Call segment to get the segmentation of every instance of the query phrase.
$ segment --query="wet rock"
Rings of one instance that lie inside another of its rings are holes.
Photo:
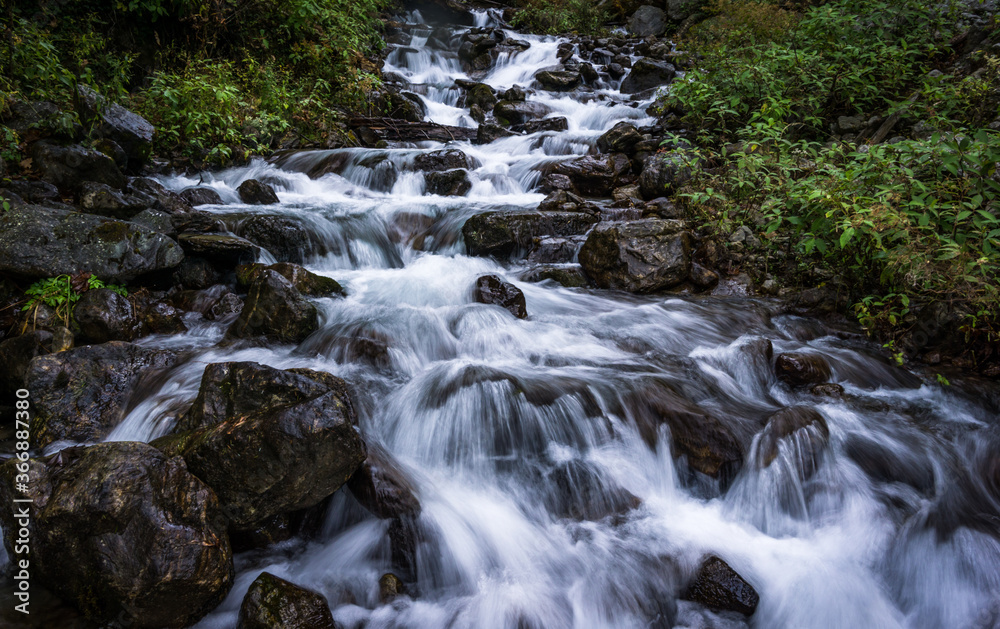
[[[63,193],[70,193],[76,191],[87,181],[101,183],[121,190],[128,182],[111,158],[97,151],[77,145],[69,146],[62,146],[45,141],[38,141],[29,146],[28,153],[32,160],[33,166],[40,174],[42,179],[53,184]]]
[[[580,72],[564,70],[544,70],[536,73],[535,78],[545,89],[555,91],[570,91],[580,86],[583,82],[583,78]]]
[[[759,602],[759,596],[752,586],[721,559],[715,556],[710,556],[704,561],[694,579],[681,597],[702,604],[714,609],[733,611],[749,616],[754,613]]]
[[[175,237],[177,234],[173,227],[173,222],[170,215],[158,210],[150,209],[146,209],[133,216],[130,220],[134,223],[147,228],[154,232],[163,234],[169,237]]]
[[[652,154],[644,160],[643,169],[639,178],[640,188],[643,195],[647,200],[670,195],[676,188],[690,180],[692,172],[689,162],[691,158],[683,153],[675,152],[664,154],[660,153]]]
[[[456,149],[446,149],[419,154],[414,159],[413,165],[415,169],[427,172],[437,172],[458,169],[465,169],[470,170],[476,168],[480,165],[479,161]]]
[[[428,194],[444,196],[465,196],[472,188],[472,183],[466,170],[459,169],[442,172],[430,172],[425,175],[426,189]]]
[[[583,287],[587,285],[587,280],[581,268],[577,265],[560,266],[550,265],[543,265],[530,270],[521,276],[521,281],[532,282],[540,282],[546,280],[551,280],[567,288]]]
[[[844,453],[875,481],[885,483],[903,483],[925,493],[933,492],[935,484],[935,475],[933,467],[927,464],[926,453],[919,443],[913,443],[913,438],[904,436],[895,440],[899,445],[893,448],[884,443],[880,443],[857,434],[853,434],[846,439],[844,445]]]
[[[299,343],[318,328],[318,312],[315,306],[299,294],[292,283],[276,271],[265,268],[252,283],[243,309],[239,317],[226,332],[229,339],[261,337],[281,343]]]
[[[221,275],[214,265],[206,259],[198,257],[186,257],[174,274],[175,281],[185,289],[204,289],[216,284],[220,281]]]
[[[481,72],[489,69],[493,60],[490,52],[500,42],[490,33],[481,33],[469,32],[463,36],[463,41],[458,51],[458,55],[465,68],[473,72]]]
[[[222,205],[223,201],[220,195],[213,188],[201,186],[199,187],[194,187],[183,190],[179,193],[180,198],[191,206],[208,205]]]
[[[503,92],[501,96],[501,100],[520,102],[526,101],[527,93],[520,85],[514,85]]]
[[[402,580],[397,575],[390,573],[386,573],[379,578],[379,599],[382,604],[388,604],[397,598],[404,595],[406,591]]]
[[[410,122],[422,122],[427,114],[426,107],[417,95],[410,92],[388,93],[385,99],[389,117],[404,120]]]
[[[501,124],[510,125],[523,124],[532,120],[543,118],[551,113],[551,109],[542,103],[536,102],[501,100],[495,106],[493,110],[494,115]]]
[[[623,81],[620,88],[622,94],[634,94],[669,84],[676,77],[676,69],[672,64],[644,57],[638,60],[632,67],[630,72]]]
[[[743,463],[743,452],[732,430],[724,423],[685,398],[666,382],[649,381],[623,397],[627,413],[633,418],[643,439],[653,448],[657,444],[659,427],[665,423],[669,428],[672,444],[671,451],[675,457],[685,456],[690,468],[708,476],[719,479],[724,489],[735,477]]]
[[[544,176],[541,188],[543,192],[551,194],[552,192],[561,191],[574,192],[575,190],[571,179],[565,175],[553,173]]]
[[[682,22],[698,12],[704,3],[702,0],[667,0],[666,5],[668,18],[676,22]]]
[[[91,215],[19,204],[0,214],[0,272],[31,280],[67,274],[90,273],[109,283],[119,283],[132,280],[146,273],[174,268],[183,260],[183,252],[177,243],[168,237],[133,223],[103,218]]]
[[[226,231],[226,225],[217,215],[210,212],[198,210],[192,210],[191,212],[183,214],[172,215],[171,220],[176,232],[180,233],[187,232],[218,233]]]
[[[609,63],[606,69],[609,75],[614,79],[618,79],[622,77],[626,74],[626,69],[621,65],[617,63]]]
[[[477,131],[476,143],[481,145],[491,143],[501,138],[514,136],[516,134],[498,125],[486,123],[480,125]]]
[[[467,107],[478,106],[484,111],[492,111],[497,102],[495,90],[491,86],[481,83],[475,83],[466,89],[465,103]]]
[[[792,451],[793,463],[804,481],[814,474],[819,465],[823,450],[829,438],[829,430],[823,416],[813,408],[802,406],[795,406],[781,410],[770,417],[760,437],[757,447],[757,461],[765,468],[770,466],[779,455],[779,441],[795,435]]]
[[[242,311],[244,304],[243,300],[234,293],[229,292],[223,295],[213,304],[205,315],[206,319],[215,321],[236,315]]]
[[[230,234],[208,233],[189,233],[181,233],[177,240],[187,255],[204,258],[214,263],[225,266],[231,266],[251,262],[257,259],[261,250],[253,243],[246,239]]]
[[[234,574],[231,550],[216,496],[203,483],[188,472],[182,460],[167,457],[145,443],[119,442],[65,450],[47,459],[33,459],[28,464],[33,503],[28,527],[31,541],[31,573],[34,578],[74,604],[93,621],[113,620],[138,628],[181,627],[191,625],[219,604],[231,588]],[[0,470],[4,482],[0,492],[1,516],[7,549],[12,551],[16,535],[12,492],[16,461],[8,461]]]
[[[566,131],[569,127],[567,118],[563,117],[547,117],[539,120],[530,120],[525,123],[513,125],[510,130],[520,133],[534,133],[547,131],[554,132]]]
[[[508,257],[528,250],[535,238],[548,235],[559,236],[583,235],[598,220],[596,216],[578,212],[487,212],[470,217],[463,226],[462,233],[469,255],[485,256]]]
[[[599,157],[587,156],[564,162],[559,162],[546,168],[543,174],[551,173],[565,175],[572,181],[575,188],[585,195],[592,196],[608,196],[614,188],[618,186],[620,177],[629,171],[631,167],[629,161],[624,155],[615,154],[605,157]]]
[[[35,413],[31,423],[32,444],[39,448],[58,440],[91,441],[103,438],[122,420],[128,401],[143,379],[173,366],[178,358],[172,352],[151,349],[119,341],[113,341],[104,344],[80,347],[66,351],[37,357],[30,362],[25,375],[25,385],[32,393],[32,400]]]
[[[415,485],[400,465],[383,447],[372,441],[366,441],[367,449],[367,458],[346,484],[357,501],[375,516],[382,519],[403,518],[417,518],[421,512],[421,505],[416,493]]]
[[[273,188],[269,185],[261,182],[255,179],[248,179],[238,186],[237,191],[243,203],[251,205],[270,205],[279,203],[279,200]]]
[[[131,341],[138,335],[141,325],[129,299],[107,288],[89,290],[83,293],[73,310],[73,318],[79,326],[82,340],[91,343],[104,343],[110,341]]]
[[[621,208],[644,207],[644,202],[641,197],[641,193],[638,185],[632,185],[624,186],[617,188],[612,191],[612,197],[616,203],[615,207]]]
[[[597,143],[598,150],[604,153],[631,153],[637,143],[643,141],[643,138],[634,125],[628,122],[620,122],[613,127],[598,138]]]
[[[277,272],[290,282],[299,293],[315,297],[326,297],[345,294],[344,290],[339,283],[331,278],[318,275],[296,264],[280,262],[269,266],[257,263],[237,267],[237,281],[240,286],[248,287],[252,285],[262,271],[269,270]]]
[[[553,517],[580,520],[598,521],[611,516],[620,515],[639,506],[641,502],[638,498],[583,461],[576,459],[558,465],[545,480],[546,491],[544,501],[547,510]]]
[[[256,214],[241,220],[233,229],[235,234],[270,252],[278,261],[302,264],[315,251],[312,234],[301,221],[288,216]]]
[[[668,289],[688,279],[691,268],[691,256],[692,238],[682,222],[651,219],[643,219],[636,221],[601,223],[592,230],[579,253],[579,261],[585,272],[599,287],[645,293]]]
[[[150,196],[155,200],[154,208],[171,215],[188,213],[192,210],[192,206],[177,193],[167,189],[156,180],[143,177],[138,177],[131,180],[129,184],[129,189],[134,192]]]
[[[247,412],[230,415],[228,401],[223,422],[157,439],[151,444],[169,454],[183,457],[190,471],[215,491],[230,522],[238,529],[251,528],[277,515],[311,507],[331,495],[349,479],[366,457],[365,447],[354,425],[356,421],[345,383],[327,374],[321,378],[334,383],[335,388],[327,388],[317,396],[297,402],[272,406],[259,406]],[[289,388],[275,387],[280,396],[290,394]],[[314,387],[319,391],[323,391],[322,381]],[[239,413],[236,404],[231,403],[233,413]]]
[[[592,64],[588,63],[584,63],[580,65],[580,72],[585,82],[589,84],[593,83],[599,79],[599,74]]]
[[[97,122],[95,132],[100,136],[114,142],[121,147],[127,156],[129,170],[138,171],[148,160],[151,153],[153,137],[155,129],[147,120],[115,103],[110,103],[88,86],[80,84],[78,89],[83,117]]]
[[[792,353],[778,354],[775,364],[775,372],[779,379],[792,386],[802,386],[827,382],[831,376],[831,367],[824,357],[818,354]]]
[[[11,100],[0,114],[3,124],[17,132],[18,136],[23,139],[56,138],[68,141],[72,141],[82,129],[77,125],[67,124],[64,113],[53,103],[46,101],[29,101]]]
[[[719,276],[716,272],[706,268],[694,262],[691,268],[690,278],[693,284],[699,288],[704,289],[710,289],[717,285],[719,281]]]
[[[151,197],[138,194],[127,194],[114,189],[104,184],[88,182],[82,185],[77,196],[77,201],[80,208],[87,213],[123,219],[130,219],[139,213],[153,206],[156,201]]]
[[[628,28],[631,33],[638,37],[659,36],[663,35],[666,30],[666,22],[667,14],[661,9],[647,5],[643,5],[628,19]]]
[[[541,212],[584,212],[594,214],[598,214],[600,210],[599,206],[584,199],[570,192],[562,190],[556,190],[548,195],[539,205],[537,209]],[[557,177],[562,175],[551,175]]]
[[[822,397],[826,397],[838,399],[844,397],[844,389],[841,385],[829,383],[830,384],[816,384],[810,387],[810,393]]]
[[[522,319],[527,317],[525,299],[522,291],[513,285],[494,275],[486,275],[477,279],[474,291],[474,298],[477,303],[496,305],[507,310],[516,317]]]
[[[165,302],[156,302],[148,307],[143,314],[142,319],[143,326],[149,333],[158,334],[178,334],[187,331],[187,327],[183,320],[183,312]]]
[[[0,344],[0,394],[6,399],[14,399],[15,392],[24,386],[25,378],[31,360],[37,356],[50,353],[52,345],[52,333],[44,330],[35,330],[10,338],[4,339]]]
[[[300,587],[264,571],[251,585],[241,605],[237,622],[237,629],[333,629],[337,627],[325,598],[321,594]]]
[[[586,239],[581,236],[567,238],[557,237],[547,237],[538,239],[534,242],[533,247],[528,257],[528,263],[544,264],[557,263],[570,263],[574,261],[578,251]]]
[[[10,198],[10,191],[27,203],[42,204],[60,201],[61,196],[58,188],[48,182],[37,181],[11,180],[9,181],[2,181],[2,185],[7,192],[4,196]]]

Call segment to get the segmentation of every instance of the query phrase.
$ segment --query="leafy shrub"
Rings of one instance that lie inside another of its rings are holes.
[[[519,0],[519,10],[512,23],[515,27],[539,33],[556,34],[572,32],[583,34],[596,34],[602,32],[609,17],[607,9],[590,0]]]
[[[57,316],[63,320],[65,326],[69,327],[70,318],[73,306],[80,298],[83,292],[93,289],[108,288],[123,296],[127,296],[127,291],[123,286],[115,285],[107,285],[96,277],[88,273],[84,273],[76,276],[62,275],[38,281],[30,286],[25,292],[27,303],[22,307],[22,311],[31,311],[43,304],[54,309]]]

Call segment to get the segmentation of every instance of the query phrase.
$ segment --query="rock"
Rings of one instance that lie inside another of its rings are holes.
[[[405,518],[417,518],[421,512],[421,505],[416,493],[415,485],[398,463],[384,448],[372,441],[366,441],[367,449],[367,458],[346,484],[357,501],[375,516],[382,519]]]
[[[863,130],[868,125],[864,118],[856,116],[841,116],[837,118],[835,133],[838,135],[852,133],[857,133]]]
[[[838,384],[829,383],[827,384],[816,384],[810,387],[809,390],[811,394],[822,397],[826,397],[838,399],[844,397],[844,388]]]
[[[177,235],[170,215],[161,211],[152,209],[146,209],[133,216],[130,220],[136,224],[147,228],[154,232],[172,237]]]
[[[568,238],[556,237],[547,237],[536,239],[528,258],[528,262],[544,264],[557,263],[570,263],[574,261],[579,249],[585,241],[585,237],[577,236]]]
[[[240,314],[242,311],[244,304],[243,300],[234,293],[229,292],[223,295],[213,304],[205,315],[206,319],[215,321]]]
[[[331,278],[315,274],[296,264],[282,262],[267,266],[260,263],[240,266],[236,268],[238,285],[245,287],[251,286],[263,270],[271,270],[277,272],[290,282],[299,293],[315,297],[326,297],[345,294],[344,290],[339,283]]]
[[[241,604],[236,629],[333,629],[337,627],[325,598],[321,594],[300,587],[264,571],[251,585]]]
[[[640,189],[644,197],[649,200],[671,194],[676,188],[690,180],[692,173],[688,155],[676,152],[664,154],[658,153],[648,156],[643,163],[643,169],[639,179]]]
[[[488,144],[493,142],[500,138],[514,136],[516,134],[498,125],[486,123],[480,125],[477,131],[476,144]]]
[[[806,480],[814,474],[819,465],[823,450],[829,438],[829,430],[823,416],[813,408],[801,406],[795,406],[781,410],[770,417],[760,437],[757,447],[757,461],[765,468],[770,466],[779,455],[779,441],[795,434],[796,436],[792,444],[792,453],[795,458],[794,462],[801,475],[802,480]]]
[[[404,120],[410,122],[422,122],[427,114],[426,107],[417,95],[410,92],[405,91],[398,93],[389,93],[386,98],[386,107],[388,111],[389,117]]]
[[[544,70],[539,72],[535,75],[535,79],[546,89],[554,91],[570,91],[580,86],[583,82],[583,78],[580,72],[564,70]]]
[[[128,164],[128,156],[122,147],[115,142],[104,137],[103,139],[97,139],[93,144],[93,148],[111,158],[122,172],[127,172]]]
[[[229,339],[260,337],[282,343],[298,343],[318,329],[318,312],[315,306],[299,294],[291,282],[276,271],[265,269],[259,274],[250,287],[244,307],[239,317],[226,332]]]
[[[14,399],[15,392],[24,386],[26,373],[31,360],[37,356],[47,354],[51,349],[53,336],[51,332],[40,330],[36,330],[10,338],[4,339],[0,344],[0,394],[6,399]]]
[[[691,268],[692,235],[684,229],[684,222],[652,219],[643,219],[637,221],[601,223],[592,230],[579,253],[579,261],[585,272],[599,287],[633,292],[646,293],[667,289],[677,285],[688,279]]]
[[[462,169],[456,169],[443,172],[430,172],[425,175],[426,189],[427,193],[442,196],[466,196],[472,187],[472,183],[466,170]]]
[[[456,149],[445,149],[419,154],[414,158],[413,165],[414,169],[427,172],[437,172],[458,169],[474,169],[481,165],[477,160]]]
[[[626,74],[625,68],[621,65],[617,63],[610,63],[607,67],[607,71],[610,76],[614,79],[618,79],[622,77]]]
[[[382,604],[388,604],[400,596],[405,595],[405,587],[402,580],[396,575],[391,573],[386,573],[379,578],[379,599]]]
[[[156,201],[151,197],[139,194],[126,194],[103,184],[88,182],[82,185],[77,195],[77,201],[80,208],[87,213],[129,220],[139,213],[153,206]]]
[[[475,83],[466,89],[465,103],[467,107],[478,106],[484,111],[492,111],[497,101],[495,91],[491,86],[481,83]]]
[[[583,287],[587,285],[587,280],[581,268],[577,265],[567,266],[543,265],[530,270],[521,276],[521,281],[532,282],[538,282],[546,280],[551,280],[567,288]]]
[[[676,22],[682,22],[698,12],[704,3],[704,0],[667,0],[667,14],[670,19]]]
[[[564,117],[549,117],[538,120],[530,120],[522,124],[512,125],[511,130],[520,133],[534,133],[546,131],[558,132],[568,130],[568,119]]]
[[[666,30],[666,13],[661,9],[647,5],[643,5],[628,19],[628,29],[633,35],[643,38],[651,36],[660,37]]]
[[[89,87],[81,84],[78,88],[81,108],[85,118],[100,119],[95,130],[98,135],[112,141],[121,147],[127,156],[129,170],[137,171],[148,161],[152,148],[152,144],[155,128],[147,120],[115,103],[108,103],[104,98]]]
[[[270,205],[279,203],[279,199],[272,187],[255,179],[247,179],[238,186],[237,191],[241,199],[245,204],[254,205]]]
[[[628,75],[623,81],[619,91],[624,94],[634,94],[669,84],[676,77],[676,69],[672,64],[662,61],[654,60],[647,57],[642,57],[632,67]]]
[[[77,145],[69,146],[62,146],[45,141],[40,141],[29,145],[28,154],[32,160],[33,166],[40,174],[42,179],[53,184],[63,193],[71,193],[77,190],[87,181],[101,183],[120,190],[126,185],[127,180],[111,158],[97,151]]]
[[[596,215],[600,213],[600,209],[597,205],[586,200],[573,193],[562,190],[556,190],[548,195],[539,205],[537,208],[539,212],[584,212]],[[552,175],[552,177],[566,177],[563,175]]]
[[[591,465],[579,459],[574,459],[558,464],[548,475],[544,482],[545,490],[543,501],[547,510],[553,517],[580,520],[598,521],[610,516],[621,515],[639,506],[641,501],[606,475],[598,473]]]
[[[129,399],[144,379],[173,366],[178,358],[172,352],[152,349],[118,341],[80,347],[53,354],[38,356],[30,362],[25,375],[25,387],[31,391],[35,413],[31,423],[32,444],[37,447],[43,447],[57,440],[92,441],[103,438],[122,420]]]
[[[507,310],[516,317],[522,319],[527,317],[525,299],[521,290],[495,275],[486,275],[477,279],[474,291],[474,298],[477,303],[496,305]]]
[[[463,226],[462,231],[467,251],[474,256],[486,256],[507,257],[529,250],[534,238],[549,235],[562,236],[583,235],[599,219],[594,215],[578,212],[487,212],[470,217]]]
[[[225,387],[220,385],[221,399],[208,393],[204,397],[210,413],[225,413],[225,421],[158,439],[151,444],[170,455],[183,456],[190,471],[215,491],[226,514],[236,529],[251,528],[277,515],[311,507],[331,495],[346,482],[366,458],[365,446],[354,425],[356,421],[344,382],[330,375],[310,371],[333,385],[326,388],[320,380],[313,389],[317,396],[296,402],[252,407],[226,399]],[[280,400],[299,393],[309,395],[297,387],[303,383],[275,383],[270,392]],[[242,368],[242,375],[257,373],[265,370]],[[247,390],[244,385],[239,390],[242,395]]]
[[[729,240],[734,244],[743,244],[752,248],[760,247],[760,241],[754,234],[750,227],[746,225],[742,225],[732,233]]]
[[[67,449],[51,457],[28,461],[32,500],[31,516],[26,525],[31,542],[31,577],[71,602],[93,621],[114,621],[137,629],[190,626],[219,604],[231,588],[234,576],[232,553],[216,495],[186,469],[183,460],[167,457],[145,443],[119,442]],[[8,552],[12,551],[20,524],[14,520],[13,487],[16,461],[10,460],[0,468],[4,483],[0,490],[1,518]]]
[[[103,288],[84,291],[73,310],[73,318],[79,326],[82,340],[91,343],[104,343],[110,341],[131,341],[138,335],[141,325],[129,299],[110,289]]]
[[[495,106],[493,110],[494,115],[499,122],[504,125],[510,125],[523,124],[531,120],[543,118],[552,112],[549,107],[536,101],[520,101],[500,100]]]
[[[208,205],[219,205],[223,204],[223,200],[217,191],[212,188],[203,186],[199,186],[182,190],[179,194],[182,200],[191,206]]]
[[[592,64],[588,63],[584,63],[580,65],[580,72],[585,82],[589,84],[593,83],[601,77]]]
[[[260,254],[260,249],[253,243],[243,238],[230,234],[204,233],[183,233],[178,236],[178,242],[188,255],[204,258],[212,262],[225,266],[231,266],[255,261]]]
[[[597,143],[598,150],[604,153],[631,153],[637,143],[643,141],[643,137],[638,131],[634,125],[628,122],[619,122],[610,130],[606,132],[598,138]]]
[[[315,251],[312,234],[301,221],[289,216],[256,214],[239,221],[233,228],[235,234],[268,251],[280,262],[304,263]]]
[[[157,302],[149,306],[143,314],[142,319],[143,325],[148,332],[155,334],[178,334],[187,331],[187,327],[183,320],[183,312],[164,302]]]
[[[53,103],[46,101],[29,101],[9,100],[4,111],[0,112],[0,121],[6,126],[12,129],[23,139],[56,138],[68,141],[72,141],[82,130],[77,124],[67,124],[66,115]]]
[[[3,187],[18,196],[25,202],[37,204],[44,204],[50,202],[60,202],[61,196],[58,188],[51,184],[43,181],[28,181],[16,180],[2,181]],[[4,196],[10,197],[9,193]]]
[[[503,92],[501,96],[501,100],[520,102],[524,102],[527,96],[527,92],[523,88],[518,85],[514,85]]]
[[[779,379],[791,386],[802,386],[827,382],[831,376],[831,368],[825,358],[817,354],[793,353],[778,354],[775,364],[775,372]]]
[[[186,257],[175,273],[174,281],[186,290],[206,289],[220,282],[221,275],[214,265],[206,259],[198,257]]]
[[[759,596],[752,586],[721,559],[715,556],[709,556],[702,564],[693,581],[682,595],[684,599],[700,603],[714,609],[733,611],[749,616],[754,613],[759,602]]]
[[[150,178],[138,177],[130,181],[128,189],[133,192],[153,198],[155,202],[153,208],[169,215],[185,214],[192,211],[192,206],[179,194],[166,189],[162,184]]]
[[[619,185],[619,179],[631,169],[630,161],[624,155],[616,154],[603,157],[586,156],[550,165],[544,169],[543,174],[558,174],[567,176],[572,182],[574,186],[581,194],[589,196],[605,196],[610,195],[611,191]]]
[[[694,262],[691,268],[690,278],[693,284],[699,288],[704,289],[710,289],[717,285],[719,281],[719,275],[714,271],[708,269]]]
[[[174,240],[134,223],[103,218],[91,215],[19,204],[0,214],[0,272],[31,280],[87,272],[109,283],[127,282],[147,273],[174,268],[183,260],[183,252]]]
[[[576,192],[571,180],[567,175],[552,173],[544,176],[541,188],[542,191],[549,194],[553,192],[559,191]]]
[[[671,452],[676,457],[685,456],[690,468],[708,476],[719,479],[723,488],[727,487],[743,465],[743,452],[736,437],[728,426],[679,394],[669,383],[655,380],[647,382],[623,397],[627,412],[635,421],[640,434],[650,447],[656,447],[660,425],[667,424],[672,442]]]

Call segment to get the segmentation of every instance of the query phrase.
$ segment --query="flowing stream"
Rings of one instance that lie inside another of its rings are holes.
[[[518,280],[528,265],[466,256],[460,228],[469,216],[490,210],[535,209],[540,201],[538,165],[588,154],[598,137],[622,119],[650,126],[645,103],[618,94],[616,81],[606,79],[590,92],[564,94],[538,90],[528,96],[568,119],[569,129],[504,138],[487,145],[451,142],[478,162],[466,197],[428,195],[413,159],[441,143],[395,144],[388,148],[298,152],[205,176],[228,204],[204,207],[233,225],[253,212],[280,215],[302,224],[309,236],[301,245],[306,267],[345,285],[347,298],[320,299],[321,329],[299,346],[232,350],[216,347],[229,321],[205,321],[192,314],[186,335],[145,338],[148,345],[190,350],[192,358],[142,399],[108,439],[149,441],[166,433],[196,394],[204,367],[211,362],[251,360],[279,367],[308,367],[334,373],[351,383],[363,433],[389,450],[411,477],[423,508],[410,596],[379,604],[378,577],[393,568],[386,523],[365,512],[345,490],[333,497],[318,540],[297,539],[237,556],[238,581],[226,601],[197,627],[231,629],[248,586],[264,570],[324,594],[343,627],[477,628],[646,627],[737,628],[1000,628],[1000,561],[996,402],[904,372],[855,331],[780,313],[776,302],[741,297],[676,295],[638,296]],[[454,81],[465,77],[456,53],[463,28],[427,27],[415,12],[406,17],[412,42],[389,53],[385,69],[405,77],[427,106],[428,121],[475,128]],[[667,428],[643,429],[640,407],[651,391],[669,391],[678,404],[720,419],[748,448],[744,466],[725,487],[672,455]],[[757,589],[761,603],[751,619],[678,600],[680,589],[707,553],[721,557]],[[824,355],[845,395],[821,397],[777,381],[764,342],[776,353],[794,351]],[[531,46],[518,54],[503,53],[481,80],[499,89],[530,85],[537,70],[557,64],[558,39],[510,33]],[[770,466],[758,455],[759,430],[770,415],[788,406],[811,406],[823,416],[830,432],[825,440],[807,431],[782,440]],[[497,274],[524,291],[529,317],[521,321],[499,307],[473,303],[472,284],[483,274]],[[282,202],[276,206],[242,206],[234,189],[249,177],[272,184]],[[168,177],[162,182],[175,191],[197,183],[196,178]],[[493,15],[476,13],[478,26],[497,24]]]

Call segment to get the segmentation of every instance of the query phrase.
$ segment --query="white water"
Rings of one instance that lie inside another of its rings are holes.
[[[319,300],[323,328],[297,348],[226,350],[215,347],[225,324],[200,321],[187,335],[144,342],[193,348],[195,356],[131,413],[109,438],[149,440],[169,432],[176,417],[194,398],[205,364],[248,359],[280,367],[305,366],[334,373],[353,384],[364,433],[385,445],[411,475],[423,507],[414,596],[379,605],[377,578],[392,569],[386,523],[370,516],[343,491],[333,500],[320,540],[286,542],[271,550],[239,556],[239,580],[227,600],[198,627],[232,629],[244,592],[262,570],[324,593],[344,627],[507,628],[691,627],[975,629],[1000,626],[1000,548],[996,526],[966,526],[976,513],[1000,513],[981,473],[994,445],[996,417],[984,405],[957,391],[904,376],[859,339],[794,317],[772,315],[769,305],[746,299],[642,297],[519,282],[520,267],[465,256],[459,229],[468,215],[493,209],[537,207],[538,164],[585,154],[600,134],[622,119],[648,125],[652,119],[608,88],[604,101],[540,92],[529,96],[569,119],[569,131],[507,138],[486,146],[453,144],[479,161],[470,194],[460,198],[428,196],[412,158],[442,145],[305,152],[208,176],[228,205],[206,208],[225,217],[251,212],[280,213],[300,220],[326,249],[308,257],[309,269],[335,278],[349,290],[347,298]],[[671,455],[666,430],[652,449],[640,435],[625,397],[653,378],[670,382],[684,397],[746,437],[747,461],[727,492]],[[429,119],[446,124],[476,126],[457,102],[456,78],[466,78],[453,51],[426,48],[429,29],[416,29],[411,46],[419,52],[391,53],[386,68],[426,87]],[[816,407],[831,431],[815,474],[803,482],[797,441],[784,440],[777,461],[763,470],[752,453],[752,438],[769,414],[796,403]],[[721,556],[758,590],[761,604],[751,620],[682,602],[675,608],[679,588],[707,552]],[[778,384],[754,340],[771,339],[775,353],[804,349],[825,354],[848,393],[846,401],[823,399]],[[556,63],[557,39],[514,35],[532,44],[527,52],[505,57],[481,80],[495,87],[529,86],[536,70]],[[524,291],[530,318],[520,321],[501,309],[471,302],[471,285],[486,272],[500,275]],[[870,476],[845,452],[860,437],[930,478],[928,484]],[[373,334],[388,340],[388,366],[341,361],[336,339]],[[625,490],[640,499],[639,507],[594,522],[561,517],[562,506],[585,507],[613,503]],[[280,207],[239,206],[235,187],[249,177],[269,182],[278,192]],[[407,236],[415,214],[434,226],[418,248]],[[347,155],[341,173],[309,178],[310,168]],[[172,177],[163,182],[176,190],[196,183],[194,178]],[[558,481],[568,468],[577,471],[569,490]]]

